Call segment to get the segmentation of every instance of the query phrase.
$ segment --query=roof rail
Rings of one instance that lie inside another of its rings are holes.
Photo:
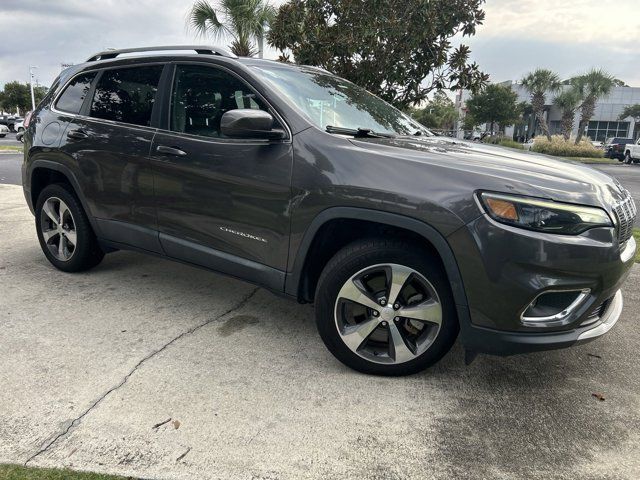
[[[144,47],[120,49],[112,49],[96,53],[86,60],[89,62],[110,59],[112,59],[122,54],[140,52],[162,51],[185,50],[193,50],[198,54],[213,55],[217,55],[230,58],[238,58],[236,55],[223,48],[213,46],[193,45],[173,45],[169,46],[162,46]]]

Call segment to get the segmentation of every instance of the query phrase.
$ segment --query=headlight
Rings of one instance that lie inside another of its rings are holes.
[[[609,227],[613,226],[611,219],[605,210],[599,208],[554,202],[528,197],[524,197],[485,192],[478,195],[488,214],[495,220],[502,223],[526,229],[550,233],[575,235],[596,227]]]

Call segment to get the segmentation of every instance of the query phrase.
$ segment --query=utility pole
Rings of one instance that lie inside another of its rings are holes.
[[[36,107],[35,103],[35,99],[33,86],[34,76],[33,70],[39,68],[36,66],[30,66],[29,68],[30,84],[30,89],[32,105],[32,111],[34,111]]]

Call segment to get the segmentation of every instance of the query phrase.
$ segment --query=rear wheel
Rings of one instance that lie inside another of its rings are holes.
[[[323,271],[316,291],[316,321],[319,332],[328,349],[344,364],[361,372],[382,375],[405,375],[418,372],[437,362],[451,347],[458,333],[458,324],[449,284],[436,259],[426,251],[409,243],[374,239],[349,245],[336,254]]]
[[[626,153],[624,159],[624,163],[628,164],[632,164],[633,162],[633,160],[629,151],[627,152]]]
[[[64,184],[55,184],[45,187],[39,195],[35,210],[37,234],[42,250],[49,261],[58,269],[69,272],[76,272],[89,269],[97,265],[104,258],[104,253],[100,248],[86,215],[79,201],[70,187]]]

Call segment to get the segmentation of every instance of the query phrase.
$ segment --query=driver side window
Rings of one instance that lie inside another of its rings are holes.
[[[170,118],[170,129],[175,132],[215,138],[225,138],[220,129],[221,118],[225,112],[236,109],[259,109],[267,111],[266,105],[250,90],[246,84],[236,77],[220,69],[199,65],[177,65],[175,74],[171,99]]]

